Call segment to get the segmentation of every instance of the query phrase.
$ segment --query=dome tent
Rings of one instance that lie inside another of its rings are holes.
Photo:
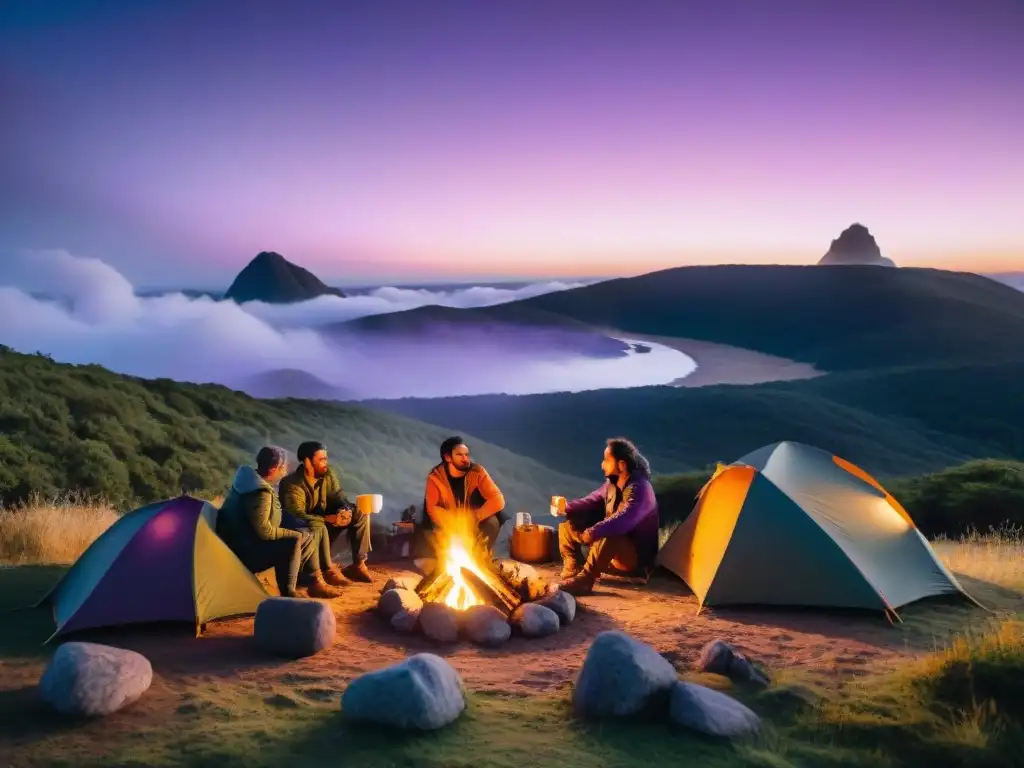
[[[693,511],[670,536],[659,553],[658,563],[682,578],[695,593],[700,605],[759,604],[796,606],[879,609],[898,619],[896,608],[926,597],[958,593],[977,604],[940,560],[901,505],[868,473],[847,461],[823,450],[794,442],[784,441],[760,448],[729,465],[721,465],[699,494]]]
[[[66,633],[93,628],[151,622],[176,621],[194,622],[198,633],[202,625],[211,619],[254,613],[259,603],[270,595],[216,533],[217,508],[202,499],[182,496],[129,511],[95,540],[37,606],[50,605],[57,628],[50,639]]]

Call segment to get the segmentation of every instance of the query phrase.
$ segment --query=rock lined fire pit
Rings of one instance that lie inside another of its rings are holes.
[[[458,527],[468,528],[475,533],[475,527],[450,525],[437,534],[434,549],[440,556],[417,583],[393,579],[384,585],[377,608],[378,613],[398,632],[409,633],[419,632],[439,642],[452,643],[461,637],[482,646],[494,646],[506,642],[514,632],[527,637],[543,637],[554,633],[574,619],[576,605],[573,596],[558,590],[557,585],[540,577],[533,568],[510,560],[494,560],[483,536],[458,535]]]

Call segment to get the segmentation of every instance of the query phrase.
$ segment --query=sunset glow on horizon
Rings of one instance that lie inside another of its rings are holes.
[[[1024,270],[1024,48],[1019,43],[1024,7],[1016,0],[901,2],[617,2],[372,4],[179,1],[162,4],[99,0],[6,6],[0,12],[0,96],[12,118],[0,126],[0,248],[59,249],[108,261],[138,283],[224,284],[260,250],[275,250],[329,281],[515,278],[630,275],[688,263],[815,263],[847,225],[863,222],[895,263],[986,272]]]

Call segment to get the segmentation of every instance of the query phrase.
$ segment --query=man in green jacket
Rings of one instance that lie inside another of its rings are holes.
[[[256,458],[257,469],[247,466],[238,468],[229,492],[218,513],[217,533],[250,571],[256,573],[274,567],[279,593],[286,597],[296,597],[300,568],[309,579],[308,596],[330,599],[342,595],[341,591],[327,582],[321,569],[319,538],[315,531],[298,531],[282,527],[282,511],[280,501],[273,487],[288,471],[284,449],[270,446],[261,449]]]
[[[341,572],[354,581],[373,583],[373,578],[365,563],[370,549],[370,522],[368,516],[360,512],[344,495],[337,474],[329,467],[326,448],[322,442],[306,441],[297,448],[298,465],[295,471],[281,479],[280,489],[285,525],[298,529],[308,528],[318,534],[321,563],[332,563],[331,545],[343,531],[347,534],[353,557],[353,563]]]

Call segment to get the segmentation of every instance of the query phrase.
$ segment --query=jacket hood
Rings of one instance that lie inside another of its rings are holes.
[[[255,469],[249,466],[242,466],[237,470],[231,487],[238,493],[242,494],[249,493],[265,488],[270,489],[271,487],[263,478],[259,476]]]

